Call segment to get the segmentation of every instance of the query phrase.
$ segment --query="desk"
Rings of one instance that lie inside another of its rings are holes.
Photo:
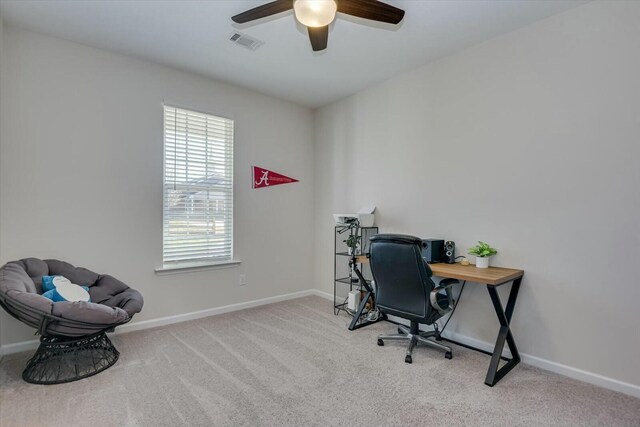
[[[494,348],[485,381],[486,385],[493,386],[521,361],[510,327],[510,323],[524,271],[520,270],[496,267],[490,267],[486,269],[481,269],[471,265],[465,266],[457,264],[429,264],[434,275],[445,278],[452,278],[486,285],[500,324],[500,328]],[[503,309],[502,303],[497,292],[497,287],[509,282],[513,282],[507,302],[506,309]],[[503,367],[499,368],[505,341],[510,349],[512,356]],[[446,340],[458,344],[451,340]]]
[[[490,297],[500,324],[500,328],[494,348],[485,381],[486,385],[493,386],[521,361],[510,327],[510,324],[524,271],[515,269],[495,267],[484,269],[478,268],[472,265],[464,266],[459,263],[451,264],[441,263],[429,264],[435,277],[450,278],[486,285]],[[497,287],[508,283],[512,283],[505,310],[497,292]],[[512,355],[511,360],[501,356],[506,342]],[[443,337],[442,339],[457,344],[480,351],[482,350]],[[361,263],[368,263],[368,258],[365,254],[357,257],[357,261]],[[500,368],[499,364],[501,359],[507,360],[506,364]]]

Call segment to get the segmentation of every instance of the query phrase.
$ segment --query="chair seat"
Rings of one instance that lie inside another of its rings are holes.
[[[28,258],[18,261],[11,262],[0,268],[0,303],[15,318],[39,330],[42,335],[53,335],[71,337],[85,336],[114,327],[129,321],[133,315],[141,311],[143,304],[142,294],[111,276],[98,274],[81,267],[76,267],[60,260],[42,260],[34,258]],[[54,302],[42,296],[42,276],[57,275],[66,277],[73,283],[88,287],[92,302]],[[42,331],[43,319],[46,319],[46,328]]]

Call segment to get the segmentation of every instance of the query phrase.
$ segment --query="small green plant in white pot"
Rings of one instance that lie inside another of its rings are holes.
[[[347,239],[343,241],[347,246],[349,255],[357,254],[357,249],[359,245],[361,237],[361,236],[354,235],[350,235]]]
[[[485,242],[479,241],[479,244],[473,247],[468,250],[468,254],[476,256],[476,268],[488,268],[489,266],[490,257],[497,254],[497,250]]]

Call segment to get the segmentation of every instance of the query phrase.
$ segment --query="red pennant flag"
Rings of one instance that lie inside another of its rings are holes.
[[[253,188],[261,188],[290,183],[299,182],[298,180],[280,174],[272,171],[255,166],[252,167],[253,179]]]

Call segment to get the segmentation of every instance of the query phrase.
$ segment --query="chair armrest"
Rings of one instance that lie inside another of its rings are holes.
[[[433,289],[437,293],[443,290],[444,290],[451,301],[453,301],[453,295],[451,291],[452,286],[456,284],[459,284],[459,280],[451,278],[445,278],[439,282],[437,287]]]
[[[447,278],[440,281],[437,287],[434,288],[430,293],[430,302],[432,307],[438,311],[442,316],[452,309],[451,303],[453,299],[451,288],[454,284],[458,284],[459,282],[457,279]],[[437,299],[437,294],[444,290],[445,291],[449,300],[449,306],[444,309],[438,304]]]

